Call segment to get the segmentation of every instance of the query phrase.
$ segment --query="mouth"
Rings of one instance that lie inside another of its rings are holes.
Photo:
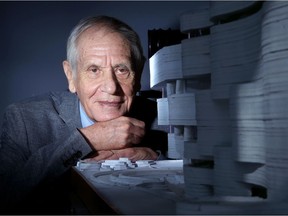
[[[113,107],[118,107],[124,102],[122,101],[98,101],[98,104],[102,105],[100,106]]]

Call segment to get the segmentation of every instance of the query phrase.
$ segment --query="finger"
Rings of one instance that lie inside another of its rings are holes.
[[[130,159],[131,161],[144,160],[156,160],[158,156],[156,152],[155,153],[152,149],[145,147],[132,147],[134,148],[129,148],[118,150],[113,150],[114,153],[118,153],[116,154],[120,157],[126,157]]]
[[[116,154],[111,155],[109,158],[105,159],[107,160],[118,160],[120,157]]]
[[[111,121],[118,121],[122,124],[126,122],[127,123],[131,124],[137,127],[144,128],[145,128],[145,122],[137,119],[135,118],[123,116],[119,117],[118,119],[114,119]]]
[[[140,128],[135,127],[131,128],[129,132],[131,135],[132,140],[134,140],[131,142],[137,144],[141,142],[142,139],[145,135],[145,131],[146,133],[145,129],[141,128]]]
[[[142,140],[144,135],[138,136],[140,135],[131,135],[130,140],[131,145],[129,146],[140,144]]]
[[[97,156],[90,158],[89,159],[89,160],[98,161],[105,160],[112,156],[114,153],[111,151],[107,150],[104,150],[96,152],[99,154]]]
[[[113,150],[115,156],[116,154],[118,158],[122,157],[127,158],[129,158],[133,155],[137,153],[134,151],[134,148],[130,148],[132,147],[128,148],[116,150]]]
[[[141,128],[145,128],[145,122],[142,121],[134,118],[129,118],[131,123],[136,126]]]
[[[135,136],[139,137],[143,137],[144,136],[146,131],[145,128],[145,123],[141,121],[135,120],[137,119],[132,119],[130,123],[133,123],[131,124],[129,130],[130,128],[129,132]]]
[[[119,132],[122,133],[123,133],[124,139],[128,145],[125,147],[135,144],[139,144],[144,136],[145,134],[145,123],[136,119],[130,118],[128,118],[128,122],[121,124],[123,125],[119,127]]]

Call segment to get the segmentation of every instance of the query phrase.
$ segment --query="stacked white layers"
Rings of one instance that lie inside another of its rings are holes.
[[[187,79],[188,78],[197,76],[202,75],[210,74],[210,35],[205,35],[205,36],[186,39],[182,40],[181,45],[182,43],[182,65],[183,77]]]
[[[238,83],[249,82],[257,79],[257,70],[258,60],[260,59],[261,43],[260,36],[261,38],[261,24],[262,11],[245,18],[224,24],[218,25],[211,27],[211,40],[210,45],[211,67],[211,87],[214,99],[228,99],[231,86]]]
[[[151,88],[155,88],[157,86],[164,85],[167,81],[179,79],[183,78],[182,71],[181,49],[181,44],[177,44],[179,45],[174,45],[165,47],[156,52],[149,60],[149,65],[151,73],[150,74],[150,84]]]
[[[206,10],[198,13],[199,20],[190,18],[197,17],[197,13],[191,13],[181,16],[180,21],[181,30],[188,34],[192,31],[209,27],[211,34],[186,39],[182,41],[182,71],[176,70],[171,70],[165,79],[159,79],[158,84],[165,80],[167,97],[158,100],[158,112],[161,117],[160,124],[172,125],[175,132],[169,133],[169,154],[175,157],[182,156],[185,162],[183,167],[185,184],[185,195],[191,202],[179,204],[178,214],[195,213],[199,214],[212,213],[256,213],[252,206],[256,203],[257,212],[276,213],[288,213],[288,208],[281,204],[288,199],[288,189],[286,185],[288,181],[288,54],[288,3],[271,1],[263,2],[210,2],[209,14]],[[195,108],[195,125],[188,121],[192,114],[180,98],[188,92],[193,93]],[[203,90],[187,85],[201,79],[211,73],[211,88]],[[169,105],[169,97],[175,97],[178,104],[174,108]],[[185,129],[188,125],[192,134],[185,140]],[[151,74],[157,78],[158,70],[150,66]],[[178,122],[169,120],[170,115],[177,116]],[[180,81],[185,84],[177,92],[177,85]],[[196,200],[201,203],[202,211],[194,204]],[[279,209],[272,206],[275,201],[279,203]],[[151,87],[158,87],[156,82],[152,82]],[[205,22],[204,17],[210,14],[210,18]],[[187,123],[183,120],[187,115]],[[226,209],[217,208],[222,205]],[[210,20],[214,22],[212,26]]]

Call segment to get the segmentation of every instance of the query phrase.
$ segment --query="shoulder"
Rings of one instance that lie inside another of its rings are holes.
[[[17,102],[15,102],[8,106],[24,106],[22,107],[28,106],[32,106],[36,105],[43,104],[49,105],[53,103],[60,103],[63,101],[69,99],[67,98],[71,98],[75,97],[73,94],[67,91],[57,91],[53,92],[49,92],[26,98]]]
[[[62,91],[64,92],[49,92],[35,96],[27,98],[17,102],[10,104],[6,109],[6,113],[13,112],[25,112],[25,115],[29,115],[29,113],[41,113],[54,110],[57,110],[60,105],[65,101],[77,101],[76,96],[67,91]]]
[[[76,96],[68,92],[50,92],[25,99],[21,101],[12,104],[7,107],[3,117],[2,129],[12,134],[33,134],[33,137],[37,137],[36,136],[44,138],[49,134],[57,134],[59,129],[67,126],[67,121],[69,121],[71,125],[76,126],[80,123],[79,116],[80,115],[76,115],[78,101]],[[72,106],[69,104],[76,104]],[[49,128],[49,131],[46,129]]]

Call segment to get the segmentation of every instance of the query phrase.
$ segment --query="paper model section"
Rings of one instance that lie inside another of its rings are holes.
[[[188,39],[184,39],[181,44],[163,48],[150,58],[151,88],[162,90],[165,97],[158,99],[158,106],[159,124],[170,126],[171,130],[168,135],[169,147],[167,156],[173,159],[183,159],[183,170],[185,186],[184,192],[188,202],[178,202],[177,214],[218,214],[226,213],[233,214],[262,213],[269,214],[288,213],[288,207],[284,207],[288,197],[288,142],[288,110],[288,3],[275,1],[223,2],[211,1],[209,7],[201,11],[186,13],[179,18],[182,32],[188,34]],[[174,66],[170,65],[167,74],[164,74],[166,62],[161,60],[161,52],[170,57],[169,63],[177,62]],[[172,100],[177,101],[177,107],[173,107]],[[178,67],[180,58],[183,66]],[[191,95],[185,100],[186,95]],[[201,210],[198,208],[201,202]]]

